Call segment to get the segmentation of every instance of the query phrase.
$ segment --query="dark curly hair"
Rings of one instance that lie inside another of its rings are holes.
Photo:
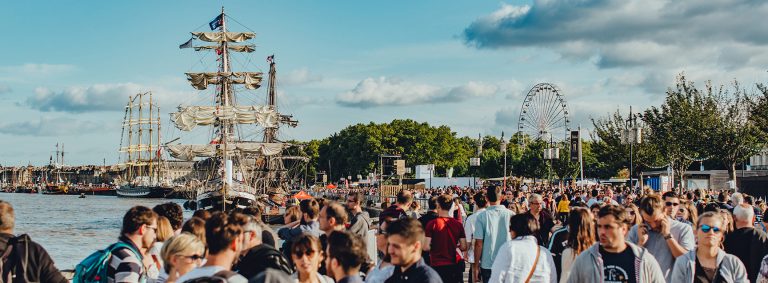
[[[171,202],[161,204],[157,205],[152,210],[159,215],[164,217],[168,219],[171,225],[171,228],[175,231],[181,228],[183,221],[183,209],[179,204]]]
[[[243,233],[243,226],[248,223],[248,217],[239,213],[233,213],[229,215],[222,212],[214,212],[210,219],[206,221],[205,227],[206,229],[206,240],[210,254],[217,254],[224,250],[236,240],[239,235]]]

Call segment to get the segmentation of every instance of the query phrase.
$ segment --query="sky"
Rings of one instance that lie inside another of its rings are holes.
[[[180,105],[205,105],[211,94],[193,89],[186,81],[184,72],[215,71],[214,56],[177,48],[189,39],[191,31],[210,31],[207,25],[225,6],[230,31],[255,31],[256,52],[232,61],[236,70],[267,72],[266,57],[274,53],[277,64],[279,112],[293,115],[300,123],[297,128],[281,129],[282,139],[306,140],[324,138],[352,124],[408,119],[451,127],[459,136],[496,135],[516,133],[523,100],[534,85],[547,82],[556,85],[569,110],[570,128],[581,126],[588,135],[592,119],[617,111],[641,110],[662,103],[666,90],[681,72],[702,87],[705,81],[726,85],[736,80],[749,88],[768,79],[768,31],[762,23],[768,11],[768,2],[744,0],[677,1],[669,0],[627,0],[443,1],[435,0],[411,1],[10,1],[0,11],[5,39],[0,57],[0,165],[9,166],[46,164],[57,143],[65,145],[67,165],[118,163],[122,124],[128,96],[150,90],[161,109],[163,140],[183,137],[193,140],[206,139],[210,132],[190,134],[175,130],[168,116]],[[243,100],[255,103],[264,102],[265,86]]]

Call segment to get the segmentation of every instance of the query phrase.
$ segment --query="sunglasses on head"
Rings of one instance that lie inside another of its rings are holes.
[[[705,233],[709,233],[711,231],[715,231],[713,232],[718,233],[722,230],[718,227],[715,227],[704,224],[700,226],[700,230]]]
[[[665,201],[666,206],[679,206],[680,203],[666,202]]]

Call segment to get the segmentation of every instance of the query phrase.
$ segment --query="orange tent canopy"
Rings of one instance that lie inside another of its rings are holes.
[[[308,199],[313,198],[312,196],[307,193],[303,190],[302,190],[291,197],[300,200]]]
[[[326,188],[330,189],[334,189],[338,187],[337,186],[333,184],[328,184],[326,187]]]

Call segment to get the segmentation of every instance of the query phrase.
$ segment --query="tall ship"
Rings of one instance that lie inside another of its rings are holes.
[[[122,175],[115,192],[120,197],[153,198],[163,198],[174,190],[163,175],[163,166],[160,142],[160,110],[152,96],[152,92],[144,92],[130,97],[125,109],[125,115],[123,121],[123,128],[121,137],[119,166],[122,170]]]
[[[49,164],[40,177],[39,185],[35,186],[38,193],[47,194],[66,194],[69,192],[70,186],[69,182],[64,180],[62,176],[63,174],[67,174],[64,170],[64,156],[65,154],[63,142],[60,146],[57,142],[55,154],[56,156],[55,162],[52,155],[49,159]]]
[[[291,149],[301,145],[280,140],[278,136],[280,127],[284,125],[295,127],[299,124],[292,116],[279,114],[276,99],[276,64],[274,55],[268,56],[268,88],[265,95],[256,92],[261,86],[264,75],[261,71],[233,70],[232,65],[248,69],[254,60],[247,58],[255,49],[255,45],[247,43],[255,37],[254,32],[233,32],[228,30],[228,15],[222,12],[208,25],[211,31],[201,32],[192,32],[192,38],[179,47],[195,49],[203,55],[215,53],[215,72],[187,72],[186,76],[192,87],[199,91],[208,104],[196,106],[179,106],[178,111],[170,113],[172,123],[184,134],[192,137],[180,137],[178,143],[163,146],[173,158],[190,161],[195,160],[197,170],[203,173],[200,179],[188,182],[187,192],[193,209],[225,210],[263,204],[269,194],[285,193],[291,186],[295,186],[307,160],[304,156],[290,156]],[[197,144],[184,143],[200,136],[191,134],[197,128],[208,133],[208,138]]]

